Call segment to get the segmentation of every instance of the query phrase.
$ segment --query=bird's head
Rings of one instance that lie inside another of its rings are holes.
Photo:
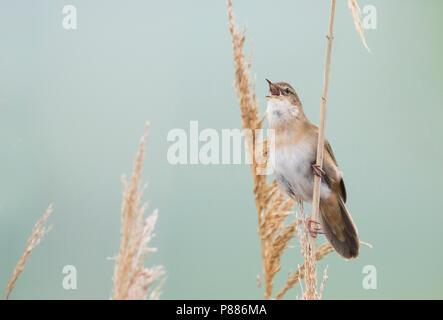
[[[266,82],[267,80],[269,86],[270,94],[267,98],[288,99],[292,104],[296,105],[297,104],[301,104],[297,94],[294,88],[289,84],[285,82],[281,82],[273,83],[270,80],[266,79]]]
[[[304,115],[301,102],[296,92],[292,86],[285,82],[281,82],[273,83],[270,80],[266,79],[267,83],[268,81],[270,95],[266,96],[268,99],[267,107],[267,111],[268,117],[271,122],[275,122],[281,120],[285,121],[293,117],[297,118],[305,116]]]

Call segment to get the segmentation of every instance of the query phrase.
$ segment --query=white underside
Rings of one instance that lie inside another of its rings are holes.
[[[313,186],[314,175],[313,174],[312,164],[315,160],[315,147],[305,142],[296,143],[275,149],[275,155],[270,157],[270,163],[276,177],[276,179],[281,190],[288,195],[293,197],[300,198],[307,202],[312,202]],[[267,112],[268,121],[271,129],[284,120],[298,115],[299,110],[295,107],[290,105],[286,99],[282,100],[274,98],[268,99]],[[329,198],[331,191],[325,182],[321,182],[320,193],[321,198]],[[275,137],[277,142],[280,137]]]
[[[275,153],[275,158],[270,161],[279,186],[282,191],[290,196],[299,197],[307,202],[312,202],[313,185],[314,175],[313,176],[312,162],[315,157],[309,145],[303,142],[298,143],[298,144],[277,149]],[[329,198],[331,191],[323,181],[320,188],[320,194],[321,198]]]

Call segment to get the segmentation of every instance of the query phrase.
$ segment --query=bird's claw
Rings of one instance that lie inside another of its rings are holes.
[[[308,217],[307,228],[312,238],[316,238],[317,236],[317,234],[324,234],[324,233],[321,228],[313,228],[312,225],[313,224],[319,225],[320,223],[314,220],[310,217],[309,219]]]
[[[320,177],[322,177],[326,175],[325,171],[318,165],[314,163],[313,165],[312,163],[312,167],[314,174]]]

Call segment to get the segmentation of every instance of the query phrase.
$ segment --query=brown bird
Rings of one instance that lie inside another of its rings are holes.
[[[359,252],[359,241],[357,229],[345,205],[346,199],[346,191],[341,172],[338,166],[329,142],[325,140],[323,165],[321,170],[316,164],[316,160],[318,133],[318,127],[311,123],[304,113],[301,101],[293,88],[287,83],[283,82],[273,83],[267,79],[269,85],[270,93],[267,104],[267,116],[270,129],[274,129],[275,139],[275,153],[269,160],[274,172],[278,184],[281,190],[294,199],[312,203],[314,178],[314,174],[321,176],[320,197],[320,222],[310,220],[307,225],[312,237],[319,233],[324,233],[329,242],[341,256],[347,259],[356,258]],[[320,224],[322,232],[317,228],[312,228],[311,223]]]

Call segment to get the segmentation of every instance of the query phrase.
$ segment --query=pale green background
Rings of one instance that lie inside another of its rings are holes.
[[[55,209],[50,221],[55,227],[32,254],[12,296],[16,299],[106,299],[110,296],[113,262],[106,259],[118,251],[121,201],[121,174],[130,172],[135,151],[146,119],[151,121],[147,160],[144,167],[144,179],[150,183],[144,198],[160,213],[154,244],[159,250],[148,262],[165,265],[167,276],[163,298],[212,299],[216,298],[253,299],[262,297],[262,289],[257,288],[256,275],[262,272],[250,170],[246,165],[171,166],[166,159],[168,131],[176,127],[188,130],[189,120],[198,120],[200,128],[237,128],[241,126],[237,99],[232,89],[234,73],[225,1],[48,1],[2,1],[0,7],[0,282],[2,289],[21,254],[32,227],[49,203],[54,202]],[[374,249],[362,248],[359,259],[348,263],[335,255],[328,256],[319,266],[329,265],[329,277],[324,297],[330,299],[443,298],[442,213],[442,85],[442,1],[359,0],[360,6],[374,4],[378,14],[377,30],[367,30],[367,40],[373,54],[366,53],[356,33],[345,0],[337,3],[327,124],[327,135],[334,149],[347,184],[349,207],[363,240],[373,243]],[[329,0],[265,1],[234,1],[237,22],[248,25],[247,49],[254,42],[253,72],[257,77],[257,91],[261,113],[265,111],[266,78],[293,83],[303,102],[307,114],[314,123],[318,121],[329,10]],[[62,6],[74,3],[78,12],[78,31],[67,31],[62,28]],[[78,267],[78,288],[75,292],[62,289],[62,267],[69,264]],[[301,263],[297,247],[288,251],[276,284],[279,288],[289,269]],[[369,264],[377,266],[378,290],[362,289],[363,267]],[[296,298],[294,290],[287,298]]]

